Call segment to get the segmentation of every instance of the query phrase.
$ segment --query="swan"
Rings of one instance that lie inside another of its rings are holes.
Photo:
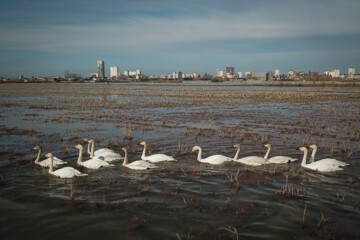
[[[112,162],[116,160],[123,159],[123,157],[119,154],[110,149],[106,148],[103,148],[96,151],[94,151],[95,146],[95,142],[93,139],[89,139],[91,140],[85,139],[89,141],[88,142],[88,144],[91,144],[91,148],[90,155],[91,158],[98,157],[103,157],[105,162]]]
[[[338,160],[329,158],[326,158],[318,161],[322,161],[322,162],[338,166],[340,167],[341,166],[345,166],[350,165],[344,162],[342,162]],[[317,150],[317,146],[313,144],[308,147],[312,149],[312,152],[309,163],[313,163],[315,159],[315,155]]]
[[[38,145],[33,148],[34,150],[38,150],[38,154],[36,159],[35,160],[35,164],[37,164],[43,167],[50,167],[51,162],[51,158],[48,158],[42,161],[39,161],[41,156],[42,151],[42,147],[39,145]],[[59,165],[62,165],[68,163],[54,156],[53,157],[53,166],[56,167]]]
[[[297,161],[298,160],[287,156],[277,156],[271,157],[269,160],[268,158],[271,147],[271,145],[269,144],[265,144],[267,145],[263,145],[268,148],[268,150],[264,157],[264,159],[266,159],[269,163],[273,163],[277,164],[286,163]]]
[[[103,149],[94,150],[94,155],[96,156],[104,153],[107,152],[115,153],[115,151],[111,149],[107,148],[101,148]],[[91,148],[93,144],[92,143],[93,141],[95,145],[95,143],[94,139],[91,139],[85,138],[84,141],[88,142],[87,153],[90,154],[91,154]]]
[[[158,167],[154,164],[143,160],[139,160],[129,163],[128,162],[128,157],[127,148],[122,148],[125,154],[124,160],[122,165],[128,168],[135,170],[145,170],[153,168],[157,168]]]
[[[237,148],[237,151],[235,156],[233,160],[237,162],[239,162],[247,165],[258,166],[262,165],[267,163],[267,160],[264,158],[256,156],[250,156],[239,159],[237,159],[240,152],[240,144],[235,144],[234,147]],[[268,151],[269,153],[269,148]]]
[[[141,159],[144,160],[154,163],[165,161],[175,161],[177,160],[172,157],[173,156],[169,156],[164,154],[155,154],[148,156],[146,156],[146,142],[144,141],[139,144],[144,146],[144,148],[142,154]]]
[[[77,164],[85,167],[89,169],[98,169],[102,167],[106,167],[115,166],[102,160],[101,157],[95,157],[83,162],[82,163],[83,146],[79,144],[74,147],[78,149],[79,149],[79,156],[77,162]]]
[[[202,159],[202,151],[201,147],[197,146],[195,146],[192,148],[192,152],[194,152],[197,150],[198,150],[198,154],[197,161],[204,163],[212,164],[215,165],[219,165],[224,163],[227,162],[233,161],[233,159],[222,155],[213,155],[208,157],[204,159]]]
[[[48,153],[44,156],[49,157],[50,160],[50,164],[49,173],[55,176],[62,178],[71,178],[77,176],[87,176],[87,174],[84,174],[80,172],[72,167],[66,167],[53,171],[53,164],[55,159],[52,153]]]
[[[312,163],[306,164],[306,160],[308,151],[306,147],[301,147],[298,149],[304,152],[304,154],[303,159],[301,165],[301,166],[309,169],[316,170],[322,172],[331,172],[340,170],[344,170],[343,169],[336,165],[334,165],[328,162],[320,160]]]

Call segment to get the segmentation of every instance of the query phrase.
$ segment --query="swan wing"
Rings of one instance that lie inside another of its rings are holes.
[[[222,164],[226,162],[232,161],[234,160],[230,158],[222,155],[214,155],[210,156],[206,158],[201,160],[200,162],[207,163],[211,164],[216,165]]]
[[[97,157],[93,158],[89,160],[82,162],[81,165],[87,168],[92,169],[98,169],[102,167],[106,167],[115,166],[112,164],[110,164],[104,161],[99,158],[95,158]]]
[[[71,178],[77,176],[85,176],[88,174],[83,174],[77,170],[71,167],[65,167],[60,169],[59,169],[53,172],[52,173],[52,174],[61,178]]]
[[[237,160],[235,161],[240,162],[247,165],[257,166],[262,165],[267,163],[267,160],[261,157],[255,156],[247,156],[249,157],[245,157]]]
[[[95,151],[94,150],[94,155],[96,156],[101,155],[107,153],[115,153],[115,151],[108,148],[101,148],[103,149],[99,149]]]
[[[39,162],[38,164],[43,167],[50,167],[51,161],[51,160],[52,159],[48,158],[44,160]],[[56,157],[54,157],[54,159],[53,166],[56,167],[60,165],[62,165],[68,163]]]
[[[287,156],[275,156],[273,157],[269,159],[268,158],[268,162],[277,164],[286,163],[297,161],[298,160]]]
[[[143,157],[142,160],[150,161],[150,162],[154,163],[166,161],[177,161],[171,156],[170,156],[163,154],[154,154],[152,155]]]
[[[157,168],[157,166],[156,165],[146,161],[140,160],[136,161],[135,161],[129,164],[125,165],[127,167],[134,170],[144,170],[153,168]]]
[[[321,160],[308,164],[307,163],[304,167],[314,170],[316,170],[322,172],[331,172],[335,171],[344,170],[338,166],[330,164],[329,164],[325,161],[326,162],[322,162]]]
[[[106,152],[108,153],[104,153],[100,155],[94,157],[103,157],[104,159],[104,161],[109,162],[111,162],[117,160],[123,159],[123,158],[120,154],[113,152]]]
[[[345,166],[350,165],[344,162],[339,161],[339,160],[329,158],[325,158],[327,159],[323,159],[315,162],[323,162],[325,164],[337,166]]]

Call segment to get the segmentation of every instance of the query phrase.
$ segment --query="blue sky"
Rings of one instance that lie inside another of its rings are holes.
[[[173,71],[209,73],[214,75],[216,68],[235,67],[235,71],[252,71],[267,72],[279,68],[281,73],[286,73],[290,70],[317,71],[322,72],[337,68],[346,74],[348,66],[355,66],[358,72],[360,68],[360,0],[304,0],[300,1],[260,0],[225,0],[221,1],[205,0],[153,0],[134,0],[130,1],[114,0],[64,0],[60,1],[44,0],[1,0],[0,5],[0,77],[63,75],[66,70],[86,76],[97,71],[96,60],[104,59],[107,75],[111,65],[120,67],[120,71],[140,69],[147,75],[169,74]]]

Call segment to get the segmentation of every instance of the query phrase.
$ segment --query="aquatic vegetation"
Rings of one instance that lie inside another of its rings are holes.
[[[16,233],[13,207],[24,205],[24,218],[19,218],[23,226],[32,226],[27,219],[34,211],[47,216],[51,228],[57,228],[59,223],[66,221],[70,226],[77,226],[77,221],[94,223],[92,217],[103,220],[96,229],[102,237],[145,238],[211,239],[261,238],[263,233],[272,238],[319,236],[325,238],[341,238],[360,235],[354,223],[360,211],[358,166],[357,161],[360,156],[360,96],[358,88],[268,87],[206,85],[92,84],[65,84],[3,84],[0,90],[2,97],[0,115],[0,142],[2,149],[0,153],[0,174],[1,198],[5,199],[1,211],[7,219],[8,232]],[[46,172],[30,164],[35,155],[31,148],[39,143],[66,160],[70,166],[75,166],[77,154],[73,146],[84,143],[83,138],[95,138],[98,146],[111,148],[117,151],[126,146],[129,152],[129,162],[140,159],[142,148],[138,145],[143,139],[149,142],[147,154],[162,153],[176,158],[178,162],[164,162],[154,171],[138,173],[121,167],[122,161],[117,162],[114,167],[96,171],[79,168],[87,177],[67,181],[49,178]],[[236,149],[232,147],[235,143],[241,143],[241,156],[264,156],[265,151],[264,144],[269,143],[274,146],[273,155],[283,155],[301,159],[302,155],[296,148],[310,144],[317,144],[319,151],[319,159],[330,157],[345,161],[351,165],[339,173],[324,174],[303,170],[298,163],[280,164],[265,164],[259,167],[245,166],[231,161],[220,166],[196,163],[191,147],[197,145],[204,147],[204,157],[219,154],[230,157],[235,155]],[[31,231],[25,227],[22,233],[34,238],[36,233],[46,231],[34,225]],[[79,232],[70,228],[73,237],[80,237]],[[104,230],[116,225],[116,231],[111,233]],[[6,206],[7,202],[16,203],[11,207]],[[70,192],[69,186],[76,188]],[[303,225],[303,229],[293,226]],[[91,236],[93,230],[87,230]],[[280,233],[276,227],[283,229]],[[62,214],[47,214],[57,212]]]

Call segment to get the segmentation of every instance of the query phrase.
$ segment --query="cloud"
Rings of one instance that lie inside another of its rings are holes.
[[[60,4],[42,0],[29,1],[22,0],[9,1],[0,3],[0,52],[7,54],[3,58],[15,52],[13,64],[23,61],[24,65],[29,64],[28,58],[41,56],[46,64],[51,59],[55,65],[69,57],[75,62],[75,57],[82,62],[88,58],[109,57],[113,62],[120,61],[124,65],[132,61],[135,65],[149,65],[151,70],[155,64],[163,66],[175,65],[180,67],[182,61],[189,65],[203,61],[204,69],[207,63],[216,65],[220,62],[241,62],[243,58],[252,63],[261,62],[263,58],[273,59],[261,65],[264,66],[275,59],[291,57],[286,63],[293,62],[297,56],[300,62],[315,53],[325,56],[327,51],[334,49],[338,55],[335,59],[341,59],[345,49],[351,60],[355,58],[350,56],[358,52],[360,39],[360,16],[358,12],[360,1],[350,0],[309,0],[297,1],[263,0],[245,1],[241,0],[220,2],[215,0],[183,1],[160,0],[150,1],[122,1],[114,0],[102,2],[87,0],[63,0]],[[353,54],[349,49],[348,45],[354,48]],[[21,57],[21,52],[26,52],[25,57]],[[136,56],[131,61],[130,56]]]
[[[178,17],[171,19],[152,16],[141,17],[141,16],[130,17],[125,20],[117,21],[113,23],[85,25],[46,25],[27,27],[1,27],[0,31],[5,34],[0,35],[1,50],[31,50],[62,53],[67,52],[103,51],[117,53],[133,51],[137,52],[144,51],[148,52],[161,50],[163,46],[168,46],[172,44],[208,41],[221,41],[227,39],[261,39],[284,38],[311,36],[327,36],[347,34],[360,34],[360,25],[354,23],[358,16],[338,17],[327,14],[321,17],[317,14],[313,17],[303,14],[286,12],[280,16],[268,11],[259,11],[242,14],[237,14],[220,11],[211,16]]]

